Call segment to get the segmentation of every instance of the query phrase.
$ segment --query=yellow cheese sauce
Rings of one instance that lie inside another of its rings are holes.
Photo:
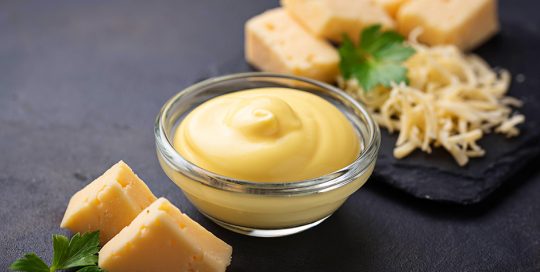
[[[175,131],[173,147],[187,160],[204,169],[231,178],[259,182],[291,182],[320,177],[345,167],[356,159],[360,151],[359,137],[351,124],[341,111],[323,98],[307,92],[286,88],[260,88],[231,93],[214,98],[198,106],[187,115]]]

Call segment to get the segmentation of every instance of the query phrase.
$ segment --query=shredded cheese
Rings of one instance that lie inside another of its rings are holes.
[[[496,71],[478,56],[461,52],[457,47],[450,45],[429,47],[418,43],[416,39],[422,30],[418,29],[411,33],[408,43],[416,49],[416,54],[404,63],[408,70],[409,86],[402,84],[393,84],[391,88],[378,87],[366,93],[355,79],[346,80],[342,78],[338,79],[339,86],[362,102],[371,110],[376,121],[390,132],[400,131],[394,150],[394,156],[399,159],[407,156],[417,149],[431,154],[432,146],[445,148],[454,158],[460,166],[467,165],[469,158],[485,156],[485,151],[476,143],[487,133],[494,132],[510,137],[520,134],[517,126],[525,121],[525,115],[514,113],[511,107],[520,107],[523,103],[518,99],[506,96],[510,83],[511,77],[509,72],[505,70]]]

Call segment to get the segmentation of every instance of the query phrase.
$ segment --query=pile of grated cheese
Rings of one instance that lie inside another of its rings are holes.
[[[365,104],[371,111],[376,121],[391,132],[400,131],[393,154],[398,159],[406,156],[418,149],[431,154],[432,148],[441,146],[449,152],[460,166],[466,165],[471,157],[482,157],[486,152],[477,143],[485,133],[495,132],[510,137],[518,135],[520,130],[515,126],[525,121],[525,115],[514,113],[512,107],[521,107],[522,103],[519,99],[506,96],[511,78],[509,72],[505,70],[496,71],[478,56],[461,52],[457,47],[450,45],[429,47],[418,43],[416,38],[422,31],[418,29],[412,32],[408,42],[417,52],[404,64],[408,69],[409,84],[395,84],[390,88],[379,87],[366,93],[354,78],[349,80],[338,79],[339,86]]]

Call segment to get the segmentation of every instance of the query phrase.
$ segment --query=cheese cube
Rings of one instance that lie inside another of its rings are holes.
[[[120,161],[91,183],[81,190],[73,195],[69,203],[63,219],[61,223],[61,228],[66,228],[74,232],[86,232],[100,230],[100,243],[104,244],[117,234],[135,218],[139,213],[157,199],[144,182],[135,175],[128,165]]]
[[[341,41],[343,33],[347,34],[352,40],[357,41],[362,30],[367,27],[374,24],[381,24],[385,30],[395,27],[392,19],[381,6],[377,5],[373,0],[281,0],[282,4],[288,12],[304,26],[317,36],[335,41]]]
[[[423,33],[419,37],[419,41],[430,45],[449,44],[453,44],[463,50],[468,50],[476,47],[496,33],[499,28],[497,14],[497,5],[496,0],[417,0],[410,1],[402,5],[397,15],[398,29],[402,34],[407,35],[415,28],[419,26],[423,29]]]
[[[315,38],[290,17],[283,9],[277,8],[266,12],[247,21],[245,28],[246,41],[245,42],[245,56],[247,61],[259,69],[264,71],[297,75],[328,82],[332,82],[336,79],[339,69],[338,70],[339,57],[336,49],[325,41]]]
[[[109,272],[173,272],[196,271],[202,272],[209,271],[224,271],[230,263],[232,251],[232,247],[213,235],[178,209],[165,198],[160,198],[139,214],[128,227],[124,229],[103,247],[99,253],[99,266]]]
[[[402,4],[410,0],[376,0],[375,2],[384,8],[388,14],[394,17],[396,16],[397,12]]]

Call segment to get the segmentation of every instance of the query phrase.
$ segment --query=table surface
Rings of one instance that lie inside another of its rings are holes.
[[[139,1],[79,0],[29,1],[5,0],[0,2],[0,187],[0,271],[25,252],[34,251],[48,260],[51,256],[51,233],[68,233],[58,227],[70,196],[119,160],[124,160],[145,180],[156,195],[167,197],[184,211],[234,248],[231,271],[540,271],[540,173],[535,162],[483,203],[474,206],[460,207],[417,200],[373,180],[349,198],[345,205],[318,227],[293,236],[269,239],[247,237],[222,229],[203,217],[186,200],[180,191],[163,173],[157,162],[154,149],[153,123],[162,103],[219,63],[243,53],[243,23],[251,16],[278,5],[277,1]],[[519,25],[540,36],[539,4],[533,0],[509,1],[501,1],[501,23]]]

